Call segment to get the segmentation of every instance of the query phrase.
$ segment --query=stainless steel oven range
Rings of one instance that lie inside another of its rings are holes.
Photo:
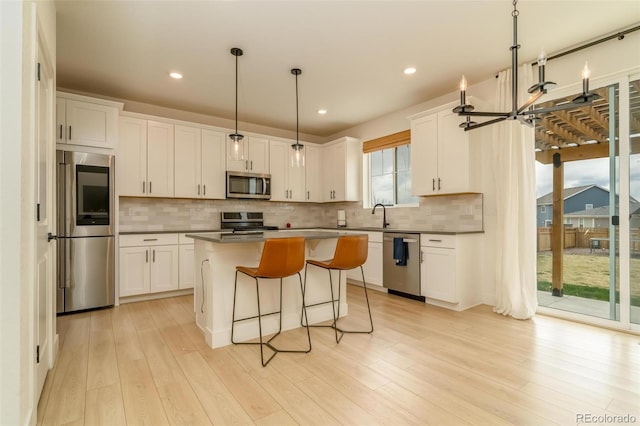
[[[98,154],[61,151],[57,151],[57,239],[58,243],[57,312],[64,313],[114,305],[115,299],[115,276],[114,205],[114,156]]]

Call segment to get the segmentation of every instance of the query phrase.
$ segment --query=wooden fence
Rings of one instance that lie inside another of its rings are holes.
[[[609,228],[564,228],[565,235],[564,248],[591,248],[594,241],[598,242],[600,248],[605,249],[609,248]],[[537,229],[537,250],[542,251],[551,250],[551,227],[542,227]],[[631,230],[630,237],[631,251],[640,251],[640,229],[636,228]]]

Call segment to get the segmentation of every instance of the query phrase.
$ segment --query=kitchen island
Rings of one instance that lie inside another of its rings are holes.
[[[245,233],[220,232],[202,233],[192,233],[185,235],[195,240],[194,264],[196,280],[194,291],[194,300],[197,326],[203,331],[208,346],[215,348],[231,344],[231,333],[235,271],[236,265],[257,266],[260,260],[264,240],[272,238],[305,237],[305,259],[325,260],[332,258],[338,237],[356,233],[345,231],[315,230],[288,230]],[[300,327],[302,299],[297,275],[283,279],[282,324],[283,331]],[[236,303],[237,318],[257,315],[257,306],[254,279],[239,273]],[[309,305],[330,299],[327,271],[311,266],[308,270],[305,304]],[[261,312],[272,312],[278,310],[279,300],[278,279],[260,279]],[[235,324],[235,337],[238,342],[258,338],[258,325],[256,319]],[[306,309],[310,324],[333,319],[331,304],[325,304]],[[278,315],[262,317],[263,335],[275,333],[278,328]],[[346,296],[346,273],[341,275],[340,316],[348,315],[348,306]],[[334,292],[338,285],[338,273],[333,271]],[[304,282],[304,268],[301,273]]]

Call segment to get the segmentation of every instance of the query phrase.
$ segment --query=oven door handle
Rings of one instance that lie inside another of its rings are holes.
[[[267,191],[267,179],[263,177],[262,179],[263,183],[263,190],[262,195],[266,195]]]

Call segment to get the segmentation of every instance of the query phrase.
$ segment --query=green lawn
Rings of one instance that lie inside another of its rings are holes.
[[[576,295],[582,297],[600,300],[609,300],[609,256],[602,256],[579,254],[564,254],[563,294],[567,295]],[[551,252],[538,252],[537,261],[538,290],[550,291],[552,278],[551,269]],[[640,306],[640,259],[631,259],[630,268],[632,306]]]

